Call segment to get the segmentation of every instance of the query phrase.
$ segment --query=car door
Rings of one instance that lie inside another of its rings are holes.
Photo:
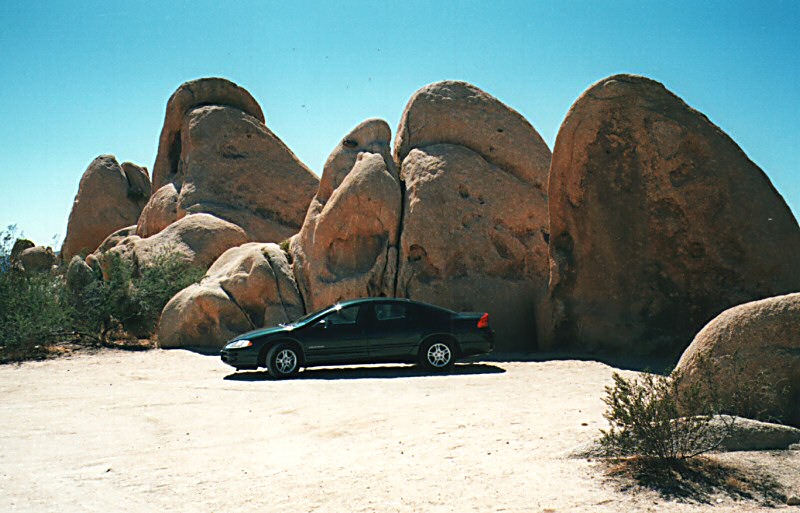
[[[400,302],[383,302],[371,305],[374,309],[369,318],[370,323],[368,330],[370,342],[370,355],[373,360],[389,359],[407,356],[413,354],[419,342],[421,332],[415,321],[414,305]]]
[[[323,317],[307,328],[303,338],[306,359],[310,362],[317,363],[325,362],[336,363],[362,360],[367,358],[369,353],[368,345],[363,324],[359,322],[361,315],[362,305],[351,305],[331,312]]]

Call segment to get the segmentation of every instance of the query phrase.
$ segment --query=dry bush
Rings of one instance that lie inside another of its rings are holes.
[[[712,419],[722,411],[722,405],[716,401],[714,394],[699,386],[682,389],[679,396],[678,388],[680,376],[675,374],[668,376],[646,374],[637,379],[626,379],[617,373],[613,373],[614,385],[606,387],[604,401],[607,406],[604,416],[609,423],[609,430],[602,430],[601,445],[608,456],[637,456],[663,461],[669,461],[689,459],[715,449],[731,434],[735,420],[731,417],[719,417],[725,424],[722,430],[712,424]],[[686,416],[681,412],[690,412],[694,414]]]

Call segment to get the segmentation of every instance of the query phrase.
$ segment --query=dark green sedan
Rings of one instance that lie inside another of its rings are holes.
[[[271,375],[278,379],[292,377],[303,367],[368,363],[417,363],[429,371],[442,371],[451,368],[457,358],[488,353],[493,350],[493,330],[489,327],[489,313],[459,313],[443,308],[406,299],[368,298],[343,302],[305,316],[291,323],[244,333],[228,342],[221,351],[222,361],[239,370],[266,367]]]

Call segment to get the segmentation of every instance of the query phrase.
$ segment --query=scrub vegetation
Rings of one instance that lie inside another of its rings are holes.
[[[763,376],[748,385],[747,391],[724,400],[712,378],[699,385],[690,386],[682,382],[680,373],[674,371],[668,375],[646,373],[628,380],[616,372],[612,375],[613,385],[605,387],[604,401],[606,409],[603,415],[609,425],[608,430],[601,430],[600,447],[596,454],[606,457],[607,474],[625,489],[634,486],[653,490],[665,498],[698,503],[710,503],[713,496],[725,496],[739,500],[753,500],[766,505],[782,504],[786,498],[779,484],[767,474],[720,461],[712,454],[734,433],[737,417],[727,414],[741,410],[737,405],[744,401],[761,400],[765,405],[770,399],[760,392],[763,388]],[[760,415],[754,416],[766,420],[773,420]]]
[[[51,272],[25,272],[13,264],[10,251],[18,237],[15,227],[11,226],[0,232],[0,363],[48,357],[55,348],[70,344],[93,346],[106,345],[126,345],[138,347],[136,341],[149,338],[153,334],[161,311],[169,299],[180,290],[200,280],[204,271],[189,264],[173,251],[166,251],[157,256],[153,265],[137,270],[132,263],[116,256],[107,259],[103,277],[99,271],[93,271],[93,279],[77,290],[67,287],[66,266],[61,264]]]
[[[680,375],[674,374],[667,376],[646,373],[637,379],[626,379],[617,373],[613,373],[614,385],[606,387],[604,401],[607,406],[604,416],[610,425],[610,429],[602,431],[601,444],[608,455],[621,457],[636,456],[662,464],[693,458],[718,448],[733,428],[734,417],[718,415],[725,410],[708,388],[693,387],[679,392]],[[712,421],[716,418],[723,422],[722,428]]]

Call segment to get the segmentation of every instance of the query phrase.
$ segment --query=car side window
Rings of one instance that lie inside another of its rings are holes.
[[[359,306],[355,306],[347,307],[330,314],[325,319],[328,324],[333,325],[340,325],[355,324],[358,316]]]
[[[375,305],[375,313],[377,321],[386,321],[404,319],[407,317],[407,310],[406,305],[387,303]]]

